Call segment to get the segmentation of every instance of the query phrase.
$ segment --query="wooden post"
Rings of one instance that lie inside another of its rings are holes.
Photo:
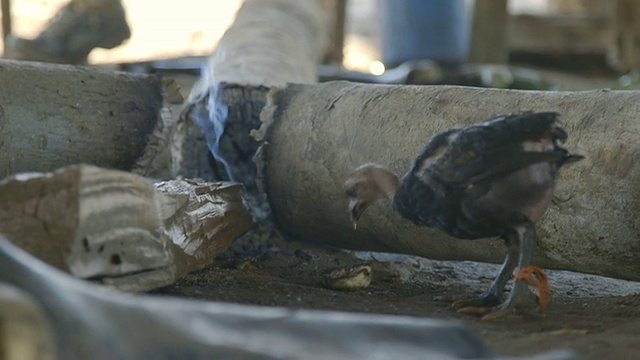
[[[2,31],[3,41],[6,42],[7,38],[12,30],[11,6],[11,0],[1,0],[2,23]]]
[[[507,63],[508,59],[508,22],[509,18],[508,9],[508,0],[475,0],[474,5],[472,24],[472,28],[470,40],[469,62],[480,63],[496,63],[500,64]]]
[[[609,54],[609,58],[613,66],[620,71],[627,72],[639,68],[640,64],[640,2],[632,0],[616,0],[615,33],[615,42],[613,48]]]
[[[338,65],[342,64],[345,36],[345,30],[347,11],[347,0],[330,0],[325,2],[331,17],[331,25],[329,46],[326,62]]]

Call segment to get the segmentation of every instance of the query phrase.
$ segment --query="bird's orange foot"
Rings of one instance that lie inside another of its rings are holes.
[[[537,301],[540,311],[544,311],[551,299],[552,295],[549,286],[547,276],[542,269],[536,266],[527,266],[516,271],[514,281],[524,280],[529,286],[534,287],[537,295]]]
[[[493,320],[510,314],[517,313],[530,306],[534,303],[530,298],[536,298],[539,310],[543,310],[548,304],[551,297],[551,293],[548,286],[548,279],[543,271],[539,267],[533,266],[528,266],[516,271],[514,282],[514,287],[508,299],[502,304],[496,307],[468,306],[457,310],[462,313],[482,316],[482,320]],[[528,286],[534,287],[537,296],[528,290]]]
[[[510,314],[517,314],[521,312],[523,307],[521,304],[513,302],[508,302],[496,307],[476,307],[472,306],[460,308],[458,312],[471,315],[481,316],[481,320],[492,320],[500,318]]]

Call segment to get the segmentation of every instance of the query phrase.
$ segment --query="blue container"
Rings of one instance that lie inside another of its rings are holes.
[[[394,66],[407,60],[422,59],[430,59],[441,63],[456,64],[464,62],[467,57],[469,33],[469,22],[465,7],[465,0],[377,0],[377,7],[380,29],[380,37],[383,63],[388,66]]]

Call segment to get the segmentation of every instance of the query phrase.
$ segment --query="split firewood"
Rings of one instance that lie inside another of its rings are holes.
[[[200,183],[184,180],[175,180],[154,184],[142,177],[122,171],[108,170],[86,165],[66,167],[53,173],[17,175],[0,182],[0,228],[5,236],[22,248],[48,263],[81,278],[96,280],[125,290],[142,291],[173,283],[187,273],[204,267],[252,226],[252,218],[242,199],[243,186],[236,183]]]

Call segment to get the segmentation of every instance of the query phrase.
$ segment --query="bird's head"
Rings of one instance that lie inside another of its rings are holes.
[[[381,166],[373,164],[366,164],[359,167],[353,172],[350,175],[345,183],[344,187],[348,200],[348,208],[354,229],[357,227],[357,222],[362,215],[369,206],[382,197],[393,198],[399,182],[397,176],[387,169]]]

